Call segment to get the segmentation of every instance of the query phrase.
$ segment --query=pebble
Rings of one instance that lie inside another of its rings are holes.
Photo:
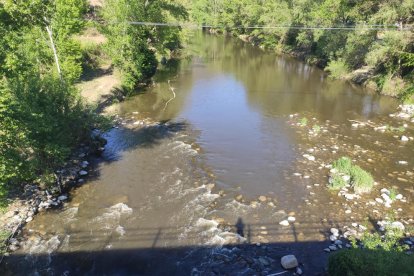
[[[349,210],[345,210],[345,214],[351,214],[352,212],[352,211],[348,209]]]
[[[33,217],[29,217],[24,221],[29,222],[33,220]]]
[[[331,250],[329,248],[325,248],[324,251],[329,253]]]
[[[398,164],[402,165],[406,165],[409,163],[406,161],[398,161]]]
[[[259,201],[264,202],[267,200],[266,196],[262,196],[264,195],[260,196],[259,197]]]

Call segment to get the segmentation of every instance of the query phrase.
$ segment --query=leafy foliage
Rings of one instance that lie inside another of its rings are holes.
[[[172,18],[183,19],[187,18],[187,14],[183,6],[168,0],[141,1],[123,0],[107,0],[101,12],[101,16],[108,23],[101,29],[108,40],[105,46],[106,51],[112,59],[114,65],[122,72],[124,89],[131,90],[139,83],[147,80],[155,74],[157,65],[157,61],[155,53],[157,51],[162,54],[166,54],[180,48],[180,39],[179,28],[175,28],[135,25],[129,23],[134,21],[145,22],[159,22],[164,23]]]

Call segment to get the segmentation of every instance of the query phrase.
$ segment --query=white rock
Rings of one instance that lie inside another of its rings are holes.
[[[294,268],[298,266],[298,261],[294,255],[286,255],[281,258],[281,264],[284,269],[290,269]]]
[[[290,225],[288,221],[289,220],[284,220],[279,223],[279,224],[283,226],[289,226]]]
[[[292,216],[290,216],[287,218],[288,222],[295,222],[296,220],[296,218]]]
[[[330,231],[332,234],[333,235],[337,237],[338,235],[339,237],[339,230],[336,228],[331,228]]]
[[[397,196],[396,194],[396,199],[399,200],[403,199],[403,195],[402,194],[398,194]]]
[[[384,200],[385,202],[390,204],[391,202],[392,204],[392,201],[390,197],[386,193],[382,193],[384,194],[381,194],[381,196]]]
[[[388,189],[384,188],[379,191],[382,193],[384,193],[388,195],[390,194],[390,191]]]
[[[82,169],[83,168],[87,168],[89,166],[89,162],[87,161],[82,161],[81,164]]]
[[[311,155],[307,154],[304,154],[303,157],[304,157],[310,161],[315,161],[315,157]]]
[[[398,164],[402,165],[406,165],[409,163],[406,161],[398,161]]]
[[[88,172],[84,170],[80,170],[82,171],[79,171],[79,175],[84,176],[88,174]]]
[[[67,200],[69,198],[67,196],[63,195],[62,195],[58,197],[58,200],[63,201]]]
[[[380,198],[376,198],[375,201],[381,204],[385,202]]]
[[[302,275],[303,273],[302,269],[298,267],[297,266],[296,273],[298,275]]]
[[[400,140],[404,142],[409,141],[409,138],[408,137],[403,135],[404,136],[401,136]]]
[[[399,229],[403,231],[404,229],[405,231],[405,227],[401,222],[397,221],[394,221],[396,222],[392,222],[391,225],[392,228]]]

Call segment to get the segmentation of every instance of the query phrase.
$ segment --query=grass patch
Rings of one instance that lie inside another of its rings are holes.
[[[352,161],[350,158],[346,157],[342,157],[337,160],[333,162],[332,167],[340,172],[345,174],[349,174],[353,165],[352,166]]]
[[[315,126],[314,124],[312,128],[313,132],[318,133],[321,131],[321,127],[319,125],[315,124]]]
[[[371,174],[367,172],[358,166],[354,165],[351,169],[350,173],[351,177],[351,183],[356,193],[364,193],[369,192],[372,188],[374,184],[374,180]]]
[[[300,119],[299,124],[304,127],[305,126],[308,124],[308,119],[304,117]]]
[[[343,178],[343,177],[339,175],[335,175],[331,177],[329,188],[332,190],[338,190],[344,187],[348,184]]]
[[[394,188],[390,188],[392,189],[389,189],[390,194],[389,195],[390,199],[394,201],[394,199],[395,201],[398,193]]]
[[[11,233],[8,231],[1,230],[0,233],[0,255],[2,255],[6,253],[7,251],[7,247],[6,242],[9,237],[10,237]]]
[[[372,189],[374,184],[374,180],[371,174],[367,172],[360,167],[356,165],[352,164],[352,160],[347,157],[342,157],[337,160],[333,162],[332,167],[335,171],[331,173],[330,183],[329,188],[333,190],[337,190],[342,188],[349,184],[351,185],[356,193],[364,193],[368,192]],[[347,175],[351,178],[347,181],[342,177]]]

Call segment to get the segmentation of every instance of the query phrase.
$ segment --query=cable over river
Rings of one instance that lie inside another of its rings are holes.
[[[62,209],[41,212],[26,227],[23,234],[29,239],[4,262],[2,275],[207,275],[221,274],[266,275],[281,272],[280,256],[294,253],[307,276],[324,272],[328,255],[323,249],[329,246],[330,227],[336,227],[342,232],[373,228],[376,222],[391,214],[408,225],[413,223],[414,141],[400,142],[401,131],[406,137],[414,136],[413,123],[390,117],[397,109],[397,102],[391,98],[379,96],[347,82],[330,80],[320,69],[288,57],[261,50],[237,39],[194,33],[189,48],[190,57],[174,62],[170,62],[157,73],[153,85],[144,92],[113,107],[121,123],[106,134],[108,144],[102,158],[90,160],[94,165],[85,184],[72,191]],[[373,176],[377,184],[371,193],[350,199],[328,189],[329,164],[343,156],[347,156]],[[403,197],[387,207],[377,201],[383,188],[393,189]]]

